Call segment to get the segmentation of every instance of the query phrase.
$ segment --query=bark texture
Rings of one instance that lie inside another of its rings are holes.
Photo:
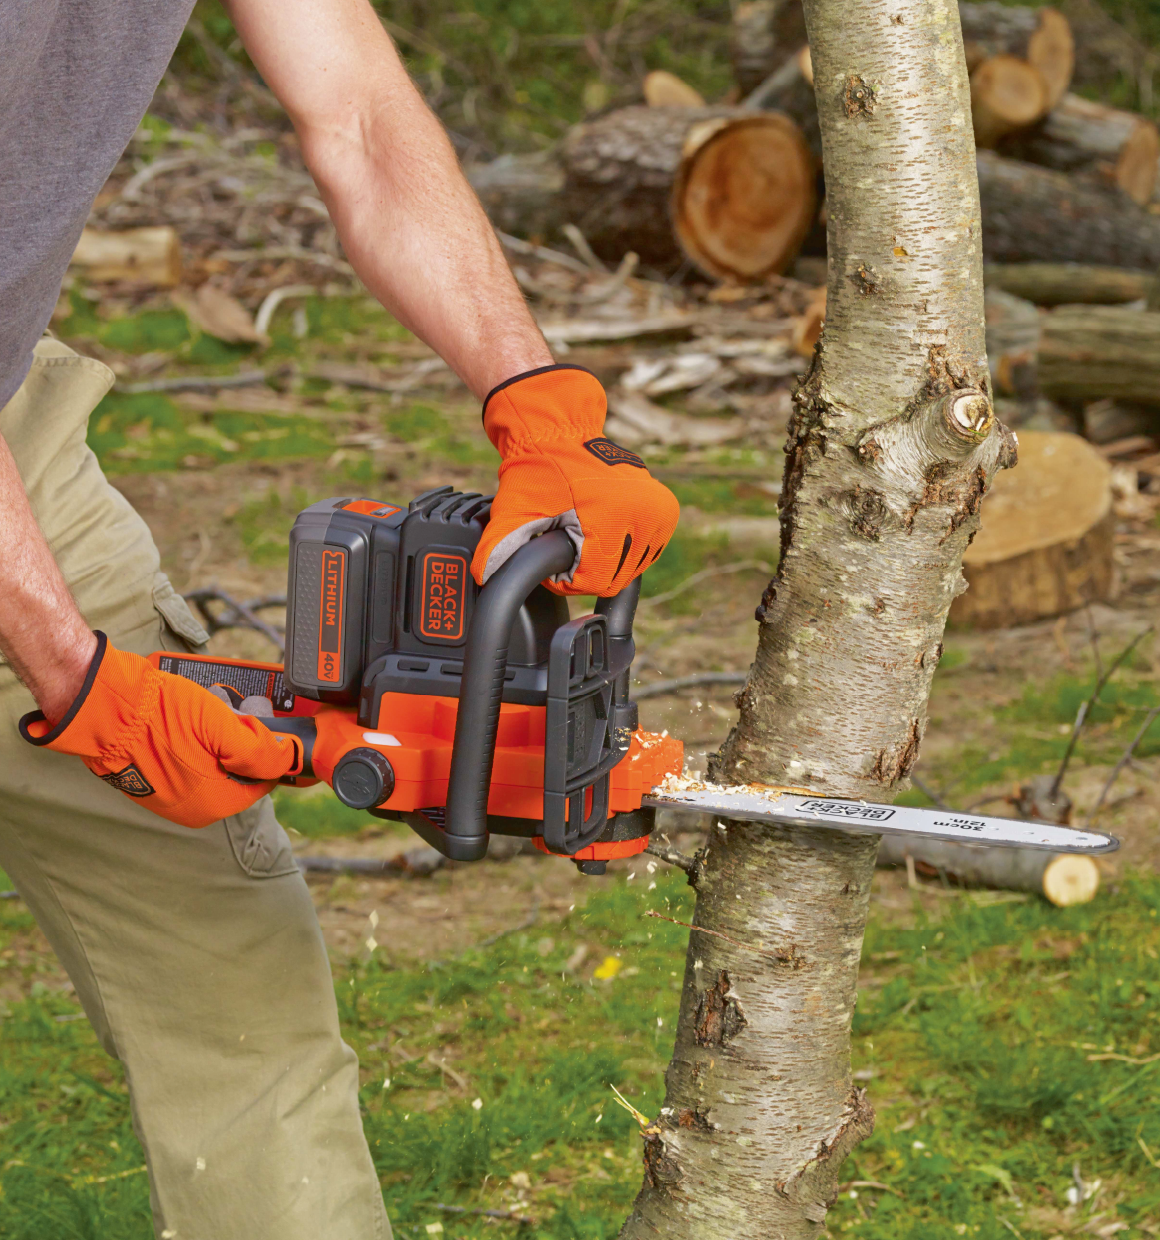
[[[978,183],[982,202],[984,250],[988,263],[1047,262],[1070,262],[1154,272],[1160,265],[1160,217],[1151,214],[1117,190],[1094,187],[1055,171],[1001,157],[984,150],[978,154]]]
[[[984,346],[982,262],[968,83],[954,0],[805,0],[828,184],[829,281],[826,326],[791,420],[783,498],[782,560],[762,599],[757,656],[740,700],[741,716],[711,771],[717,782],[805,785],[821,793],[883,799],[904,785],[924,732],[926,703],[950,603],[961,587],[960,563],[991,475],[1013,459],[1013,443],[993,419]],[[872,1110],[849,1076],[850,1019],[877,837],[733,824],[713,830],[691,935],[675,1056],[667,1075],[666,1106],[646,1134],[644,1185],[621,1235],[629,1240],[735,1240],[739,1235],[814,1240],[837,1193],[841,1160],[872,1127]],[[728,1013],[699,1041],[705,1013],[723,1003]]]

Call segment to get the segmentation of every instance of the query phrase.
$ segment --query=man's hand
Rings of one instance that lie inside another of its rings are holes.
[[[484,583],[515,551],[541,532],[555,528],[566,530],[576,547],[577,557],[571,571],[546,584],[557,593],[612,596],[658,558],[676,527],[680,507],[674,495],[650,475],[639,457],[602,436],[607,401],[602,386],[592,373],[575,366],[552,366],[521,375],[501,385],[487,399],[484,410],[485,430],[505,460],[499,471],[500,485],[471,567],[477,582]]]
[[[95,775],[166,819],[188,827],[202,827],[247,808],[270,791],[282,776],[302,771],[302,743],[294,736],[271,732],[254,717],[236,714],[225,702],[189,680],[158,671],[145,658],[110,647],[103,633],[96,633],[96,652],[77,697],[54,727],[39,710],[20,720],[20,732],[29,743],[80,757]]]

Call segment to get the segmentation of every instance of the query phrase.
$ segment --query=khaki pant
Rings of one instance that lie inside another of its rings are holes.
[[[156,1233],[167,1240],[385,1240],[391,1233],[360,1121],[356,1056],[340,1039],[334,993],[322,937],[308,893],[268,799],[243,814],[197,832],[167,823],[92,776],[79,760],[30,746],[19,737],[15,723],[34,703],[6,665],[0,664],[0,860],[64,964],[102,1044],[126,1069],[135,1127],[148,1161]],[[86,619],[119,647],[144,654],[158,648],[194,649],[207,637],[160,570],[157,550],[142,519],[105,479],[85,440],[88,416],[113,381],[108,368],[45,338],[24,386],[0,413],[0,429],[15,457],[38,521]]]

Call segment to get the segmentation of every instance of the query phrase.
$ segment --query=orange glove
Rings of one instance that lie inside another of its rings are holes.
[[[58,724],[51,728],[40,710],[22,717],[19,731],[30,743],[80,757],[94,774],[172,822],[197,829],[245,809],[271,790],[281,777],[302,770],[302,746],[296,736],[271,732],[256,718],[235,714],[227,704],[188,679],[156,670],[145,658],[110,647],[104,634],[97,631],[97,649],[78,697]]]
[[[544,367],[513,378],[490,392],[482,414],[487,434],[504,459],[499,471],[499,488],[472,563],[473,576],[481,585],[521,546],[548,529],[563,529],[574,543],[577,558],[571,570],[543,583],[557,593],[610,596],[624,587],[660,555],[677,524],[679,506],[674,494],[649,474],[641,458],[601,436],[608,403],[603,388],[593,374],[573,365]]]

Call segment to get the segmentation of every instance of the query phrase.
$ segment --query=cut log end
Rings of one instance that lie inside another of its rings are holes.
[[[1100,872],[1097,864],[1092,858],[1084,855],[1063,854],[1054,858],[1047,866],[1043,874],[1042,885],[1043,894],[1050,902],[1058,907],[1066,907],[1090,902],[1098,892],[1100,881]]]
[[[1071,25],[1061,13],[1051,8],[1038,9],[1038,25],[1028,42],[1027,56],[1029,63],[1037,69],[1046,85],[1046,109],[1053,108],[1063,96],[1071,83],[1075,61],[1075,44]]]
[[[974,124],[977,144],[981,147],[992,147],[1005,135],[1031,125],[1048,111],[1048,91],[1042,75],[1034,66],[1014,56],[998,55],[982,62],[971,76],[971,92]]]
[[[750,282],[783,272],[794,257],[817,212],[814,159],[796,124],[779,114],[764,114],[725,123],[711,123],[690,133],[673,193],[672,212],[678,238],[689,257],[703,270],[719,278]]]
[[[646,103],[652,107],[703,107],[706,102],[699,92],[676,75],[663,70],[655,70],[646,75],[643,82],[643,92]]]
[[[1150,201],[1156,185],[1158,166],[1160,162],[1160,133],[1152,123],[1139,119],[1121,150],[1115,166],[1115,181],[1119,188],[1142,207]]]

